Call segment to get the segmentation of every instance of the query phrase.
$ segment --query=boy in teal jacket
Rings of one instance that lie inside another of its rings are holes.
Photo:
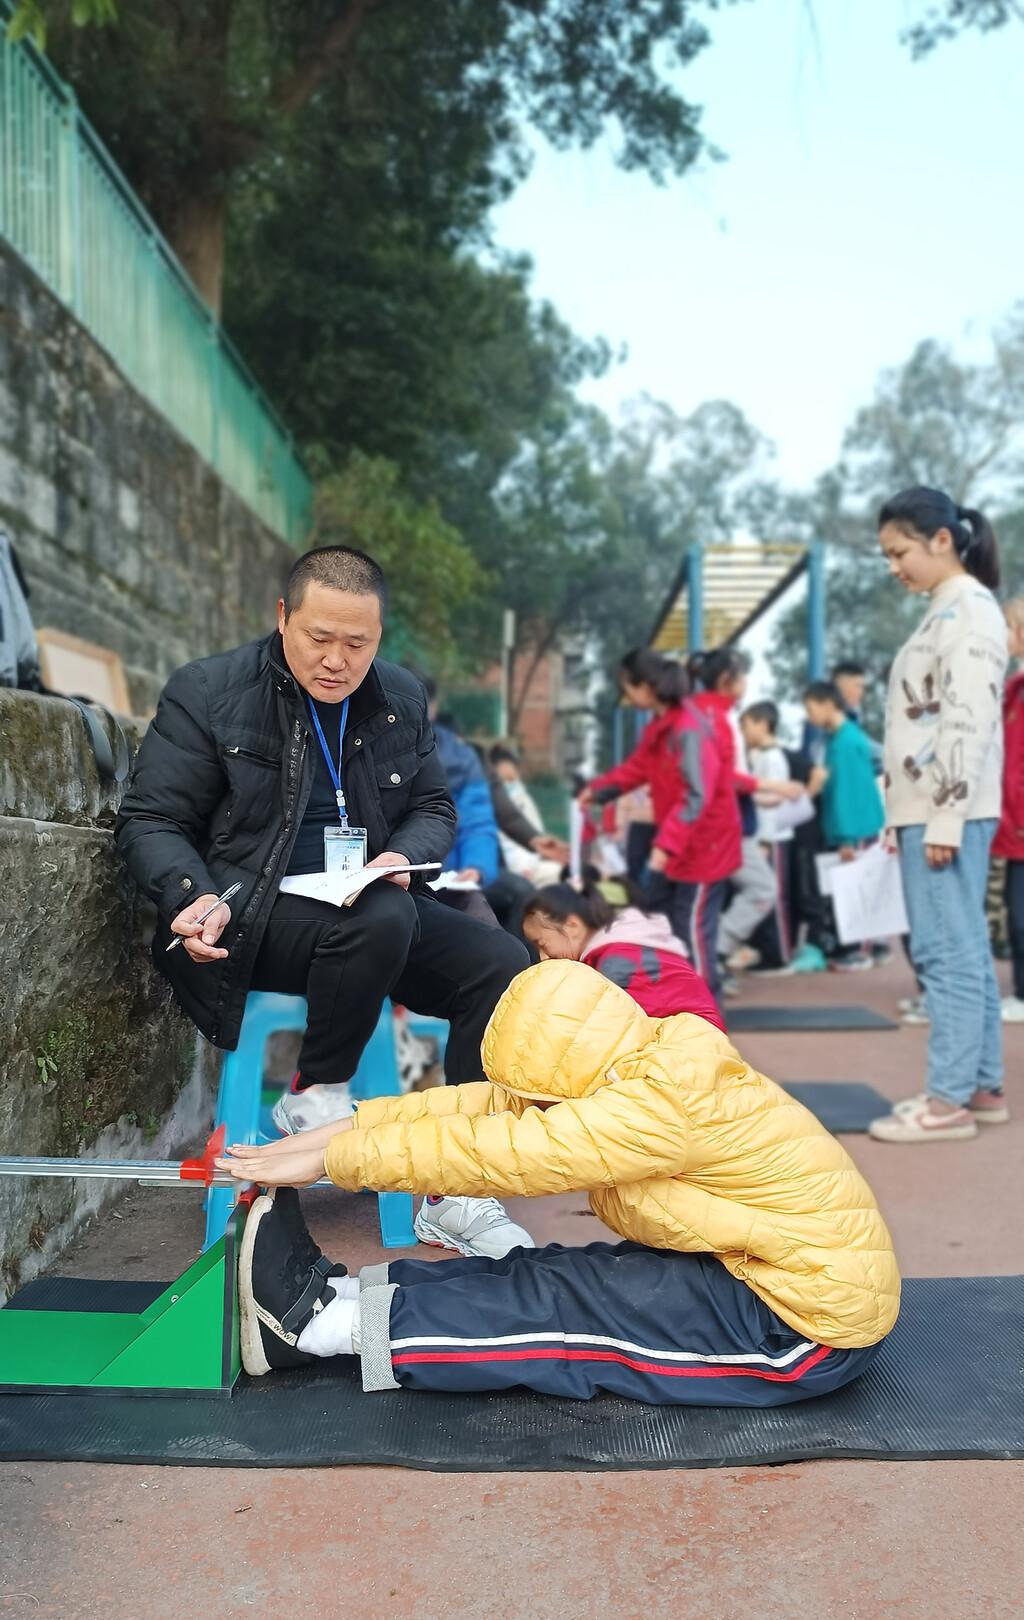
[[[809,720],[825,732],[827,778],[821,793],[820,810],[823,835],[827,847],[840,852],[847,859],[851,858],[856,848],[877,838],[884,826],[884,806],[875,774],[870,741],[856,722],[847,716],[839,689],[830,681],[816,681],[805,690],[804,703]]]

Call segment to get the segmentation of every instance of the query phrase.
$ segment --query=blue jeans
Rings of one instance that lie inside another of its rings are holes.
[[[1003,1077],[1002,1036],[999,992],[993,964],[985,906],[990,847],[998,823],[991,819],[966,821],[961,848],[949,866],[934,871],[926,864],[923,825],[898,829],[905,897],[910,924],[910,953],[925,993],[930,1022],[927,1092],[950,1103],[965,1105],[976,1089],[1001,1090]]]

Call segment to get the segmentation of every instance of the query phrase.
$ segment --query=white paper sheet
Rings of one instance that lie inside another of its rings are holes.
[[[375,880],[391,875],[424,871],[438,871],[441,862],[433,862],[416,865],[368,866],[349,872],[314,873],[287,877],[280,883],[280,892],[301,895],[339,907],[352,905],[359,894]]]
[[[832,876],[835,869],[840,863],[840,856],[836,853],[823,853],[814,856],[819,892],[824,896],[832,897]]]
[[[851,862],[839,862],[831,871],[831,889],[839,941],[847,945],[904,934],[909,931],[899,856],[889,852],[880,844],[874,844]]]
[[[583,864],[582,860],[583,834],[585,814],[575,798],[570,801],[569,812],[569,874],[571,879],[578,879],[582,877]]]
[[[453,871],[444,872],[436,879],[429,882],[428,886],[436,892],[446,890],[454,892],[462,892],[479,891],[481,886],[476,880],[463,878]]]

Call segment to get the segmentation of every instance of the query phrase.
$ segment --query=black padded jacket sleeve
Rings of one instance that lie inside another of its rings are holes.
[[[209,724],[206,686],[202,671],[193,664],[178,671],[168,682],[137,756],[130,785],[119,810],[115,831],[116,846],[140,887],[153,900],[165,922],[202,894],[217,891],[198,850],[212,815],[227,790],[227,781]]]

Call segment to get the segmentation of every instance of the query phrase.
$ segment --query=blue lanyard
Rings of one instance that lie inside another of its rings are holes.
[[[349,699],[345,698],[341,706],[338,763],[336,768],[330,753],[324,733],[313,701],[307,696],[307,701],[314,728],[334,787],[340,822],[344,827],[348,825],[345,797],[341,781],[342,758],[342,749],[347,721]]]

